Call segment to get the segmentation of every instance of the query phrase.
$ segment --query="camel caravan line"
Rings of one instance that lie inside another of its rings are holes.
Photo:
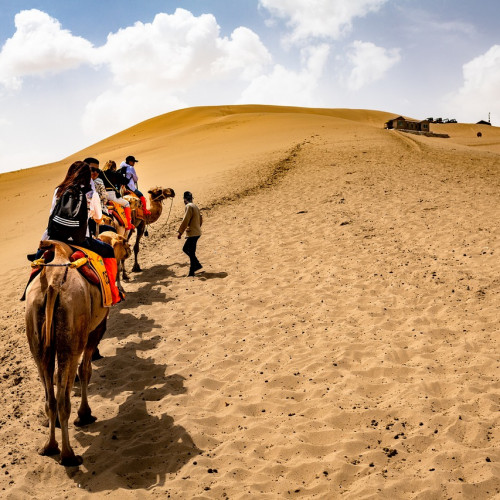
[[[148,191],[151,210],[142,210],[138,195],[132,193],[123,196],[130,203],[132,224],[128,230],[114,202],[109,205],[109,217],[104,221],[110,230],[105,231],[92,238],[88,236],[75,244],[52,237],[50,231],[55,203],[49,218],[48,238],[40,242],[39,249],[32,260],[32,272],[22,300],[26,301],[26,329],[29,346],[37,367],[45,393],[45,411],[48,418],[49,438],[39,452],[43,455],[60,455],[60,463],[65,466],[79,466],[83,461],[82,457],[75,454],[70,443],[68,426],[71,410],[70,396],[77,374],[81,387],[81,401],[74,424],[80,426],[91,424],[96,420],[91,411],[88,401],[88,386],[92,370],[91,361],[105,332],[111,304],[120,302],[122,289],[120,278],[128,279],[125,269],[124,262],[132,253],[129,243],[132,234],[136,233],[133,271],[141,271],[138,261],[140,241],[148,225],[157,221],[161,215],[163,201],[168,198],[174,199],[175,193],[173,189],[156,187]],[[54,199],[61,186],[78,191],[83,185],[90,187],[90,166],[84,162],[75,162],[69,169],[65,179],[55,192]],[[56,438],[56,425],[61,427],[61,449]],[[68,216],[66,224],[72,229],[79,224]],[[104,252],[96,253],[101,248],[115,256],[111,258]],[[53,230],[52,234],[60,234]]]

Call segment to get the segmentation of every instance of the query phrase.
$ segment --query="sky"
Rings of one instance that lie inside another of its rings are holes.
[[[490,118],[493,125],[500,125],[500,4],[499,0],[249,0],[0,0],[0,172],[12,171],[56,161],[149,118],[186,107],[210,105],[257,104],[381,110],[418,119],[438,117],[473,123]]]

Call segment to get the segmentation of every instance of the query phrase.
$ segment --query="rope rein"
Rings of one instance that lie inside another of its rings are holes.
[[[163,193],[162,193],[155,198],[152,197],[151,200],[157,202],[158,200],[162,201],[165,200]],[[167,220],[165,224],[168,224],[174,200],[172,196],[171,199],[171,203],[168,216],[167,215]],[[145,232],[147,232],[147,229],[150,224],[146,221],[146,218],[144,218],[145,226]]]

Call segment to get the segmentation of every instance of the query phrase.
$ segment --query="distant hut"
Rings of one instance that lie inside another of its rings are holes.
[[[477,123],[477,124],[482,125],[487,125],[491,126],[491,123],[489,121],[481,120],[478,122]]]
[[[416,121],[414,120],[409,120],[401,116],[397,117],[387,121],[384,126],[387,129],[393,129],[429,132],[429,120]]]
[[[407,122],[405,118],[401,116],[388,120],[385,124],[385,128],[388,129],[406,129],[407,127]]]

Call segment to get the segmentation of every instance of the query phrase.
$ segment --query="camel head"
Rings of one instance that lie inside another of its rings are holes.
[[[124,260],[131,256],[132,251],[129,244],[126,238],[114,232],[110,231],[106,231],[98,235],[100,236],[97,238],[106,243],[110,244],[113,248],[115,255],[116,260]]]
[[[157,187],[148,191],[148,192],[151,196],[151,200],[157,202],[161,202],[166,199],[169,198],[173,198],[175,197],[175,193],[173,189],[171,188],[165,188]]]

